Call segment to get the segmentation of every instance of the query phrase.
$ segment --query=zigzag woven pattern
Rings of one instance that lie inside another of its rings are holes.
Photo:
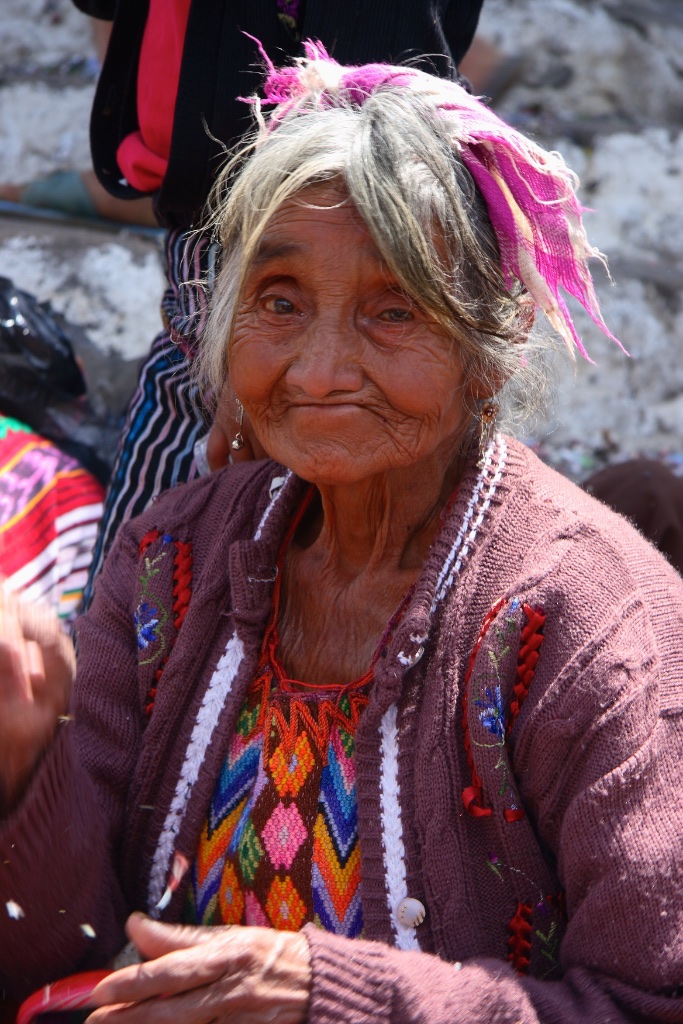
[[[281,667],[276,659],[274,634],[267,635],[261,661],[238,720],[235,733],[218,779],[191,873],[185,919],[200,924],[253,924],[295,931],[311,920],[328,931],[354,938],[363,928],[360,894],[360,850],[358,838],[353,735],[368,698],[369,678],[361,687],[298,691],[280,686]]]

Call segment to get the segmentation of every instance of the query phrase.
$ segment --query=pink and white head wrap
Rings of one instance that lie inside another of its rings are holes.
[[[293,110],[321,109],[341,103],[359,107],[373,94],[388,87],[412,90],[430,98],[448,126],[450,140],[484,199],[498,244],[502,271],[509,288],[516,279],[523,284],[536,306],[542,310],[571,352],[574,344],[583,357],[588,357],[559,288],[576,297],[603,333],[622,347],[602,319],[588,266],[589,258],[605,259],[588,241],[582,220],[583,209],[576,198],[577,179],[558,152],[546,151],[514,129],[459,84],[432,76],[415,68],[378,64],[343,66],[330,58],[321,42],[304,41],[305,56],[291,65],[276,69],[261,47],[267,73],[263,88],[264,99],[248,102],[275,106],[268,120],[267,131],[277,127],[278,122]]]

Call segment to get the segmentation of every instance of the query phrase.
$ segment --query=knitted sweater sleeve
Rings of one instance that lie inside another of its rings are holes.
[[[126,792],[138,751],[139,721],[129,710],[135,706],[136,667],[135,644],[125,598],[133,577],[129,561],[136,553],[121,539],[110,557],[98,585],[95,603],[79,630],[81,652],[72,710],[73,720],[59,726],[57,736],[40,765],[20,806],[0,827],[0,983],[16,999],[39,987],[75,970],[104,965],[125,943],[123,928],[127,910],[116,870],[116,838],[121,833]]]
[[[398,951],[378,943],[346,940],[306,927],[312,952],[313,988],[309,1021],[313,1024],[331,1024],[343,1021],[442,1024],[488,1024],[493,1021],[532,1024],[596,1024],[638,1021],[683,1021],[683,856],[683,710],[680,686],[671,687],[665,650],[655,633],[645,602],[632,596],[624,600],[597,633],[563,664],[549,660],[553,676],[540,681],[541,666],[521,716],[513,753],[513,766],[528,813],[544,846],[555,854],[559,876],[566,893],[568,921],[560,952],[563,978],[555,982],[516,974],[509,963],[477,957],[454,965],[427,954]],[[683,618],[680,597],[670,611],[669,633]]]

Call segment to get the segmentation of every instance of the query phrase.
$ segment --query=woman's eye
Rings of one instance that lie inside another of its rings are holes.
[[[284,297],[274,296],[267,296],[262,301],[263,308],[268,312],[280,315],[289,315],[296,312],[296,308],[292,302]]]
[[[413,318],[413,314],[410,309],[400,308],[392,308],[384,311],[379,315],[379,319],[391,323],[405,323],[411,321]]]

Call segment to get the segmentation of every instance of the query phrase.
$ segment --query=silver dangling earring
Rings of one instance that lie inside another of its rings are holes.
[[[499,405],[491,399],[487,399],[481,405],[479,411],[479,443],[478,447],[479,451],[478,464],[479,468],[483,468],[485,456],[488,448],[494,436],[496,427],[496,421],[499,410]]]
[[[232,450],[237,451],[241,450],[245,445],[244,436],[243,438],[242,430],[244,414],[244,409],[241,402],[237,399],[238,415],[238,429],[235,437],[231,443]]]

